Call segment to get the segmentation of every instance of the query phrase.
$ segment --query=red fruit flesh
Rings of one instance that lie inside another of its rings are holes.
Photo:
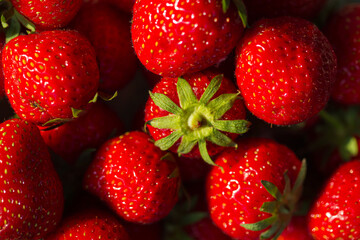
[[[249,20],[252,23],[257,20],[261,18],[272,18],[282,16],[291,16],[304,18],[309,19],[313,19],[320,11],[325,4],[327,0],[244,0],[247,9]]]
[[[315,25],[303,19],[287,17],[260,20],[247,32],[237,48],[237,63],[236,72],[237,82],[247,107],[255,116],[269,123],[279,125],[286,125],[300,123],[314,116],[325,107],[329,99],[336,76],[336,57],[328,41]]]
[[[357,160],[345,164],[340,167],[329,180],[313,206],[309,214],[309,224],[308,228],[312,235],[316,239],[360,239],[360,189],[359,185],[360,173],[360,162],[358,158]]]
[[[292,184],[294,183],[300,169],[301,162],[290,149],[271,140],[263,139],[249,139],[238,143],[238,148],[225,151],[219,155],[215,163],[223,168],[214,167],[208,176],[207,181],[207,196],[211,217],[215,224],[229,236],[236,239],[247,240],[258,239],[261,233],[267,230],[257,231],[253,231],[247,230],[239,225],[255,223],[272,216],[259,210],[263,203],[275,200],[262,185],[261,180],[266,180],[276,185],[281,193],[285,185],[284,174],[286,170]]]
[[[120,216],[128,221],[138,223],[152,223],[157,221],[166,216],[176,203],[179,184],[179,177],[170,175],[176,172],[176,163],[165,159],[162,159],[166,153],[155,147],[151,140],[145,133],[139,132],[131,132],[107,141],[99,150],[94,160],[88,169],[84,179],[84,185],[85,189],[97,196],[111,208]]]
[[[99,64],[100,76],[100,83],[99,90],[108,93],[112,93],[126,85],[130,81],[133,79],[137,68],[137,59],[131,44],[130,25],[130,16],[121,12],[107,4],[85,4],[74,21],[74,28],[76,29],[87,37],[94,47]]]
[[[207,71],[205,72],[201,72],[184,76],[184,78],[191,86],[197,99],[200,99],[213,77],[217,76],[218,74],[212,71]],[[176,86],[178,79],[176,78],[163,78],[154,88],[152,92],[155,93],[161,93],[170,98],[173,102],[179,106],[179,99]],[[145,108],[145,122],[149,121],[152,119],[167,116],[171,114],[157,106],[151,98],[149,98]],[[245,119],[246,113],[243,103],[241,99],[237,99],[232,108],[223,115],[222,120],[228,120]],[[222,94],[231,93],[236,93],[237,89],[230,80],[223,78],[220,89],[217,92],[212,99],[214,99]],[[160,129],[147,125],[150,134],[156,141],[165,137],[171,134],[173,130],[167,129]],[[225,149],[224,147],[221,147],[210,142],[208,142],[206,147],[211,157]],[[198,147],[196,145],[190,153],[182,155],[185,157],[192,158],[201,158]],[[181,139],[169,150],[176,153]],[[228,136],[233,139],[237,138],[237,134],[230,134],[224,133]]]
[[[111,214],[105,210],[93,209],[86,209],[86,211],[82,211],[72,215],[66,218],[63,222],[59,229],[50,236],[49,236],[47,240],[87,240],[91,239],[116,240],[130,240],[129,236],[119,220]]]
[[[230,7],[226,14],[223,13],[221,1],[215,0],[201,1],[145,0],[137,0],[134,7],[132,26],[132,38],[135,51],[143,65],[149,70],[159,75],[167,77],[178,77],[188,73],[191,73],[203,70],[219,62],[227,56],[235,46],[241,36],[244,29],[240,18],[234,6]]]
[[[46,29],[51,30],[65,27],[72,19],[76,14],[80,8],[82,4],[82,0],[46,0],[38,1],[16,0],[11,0],[11,2],[17,11],[18,11],[32,22],[41,29]]]
[[[83,151],[90,148],[97,148],[109,138],[112,136],[122,133],[124,128],[121,121],[115,112],[114,112],[104,104],[100,103],[95,103],[82,115],[78,118],[70,122],[64,124],[54,129],[42,131],[40,132],[46,144],[57,154],[70,163],[74,163]]]
[[[360,36],[358,29],[360,22],[359,16],[360,14],[360,4],[351,4],[342,9],[333,16],[327,24],[325,32],[330,41],[333,46],[338,58],[338,66],[337,79],[332,94],[332,98],[336,101],[345,104],[360,104],[360,64],[358,60],[358,57],[360,53],[360,43],[358,40]]]
[[[64,119],[69,119],[73,118],[72,108],[77,109],[84,109],[93,98],[98,88],[99,80],[99,74],[94,49],[87,40],[76,31],[67,31],[57,30],[28,35],[22,35],[10,41],[3,50],[2,59],[4,69],[5,83],[5,90],[9,100],[13,108],[18,115],[20,117],[40,125],[57,118]]]
[[[32,124],[19,119],[13,119],[5,122],[0,125],[0,200],[0,239],[4,240],[25,239],[41,239],[50,232],[54,230],[56,226],[60,221],[63,212],[64,202],[62,186],[59,178],[51,162],[50,156],[46,146],[41,137],[39,131],[36,126]]]

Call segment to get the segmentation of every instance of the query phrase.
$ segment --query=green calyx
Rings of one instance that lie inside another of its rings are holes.
[[[211,165],[215,165],[208,153],[205,142],[209,141],[220,146],[227,147],[236,147],[237,145],[229,137],[222,133],[223,132],[242,134],[248,131],[250,123],[245,120],[219,120],[227,111],[231,109],[235,101],[238,97],[238,93],[230,94],[224,94],[212,100],[211,100],[220,87],[224,75],[216,75],[212,80],[199,101],[196,97],[189,83],[184,78],[179,78],[177,84],[177,89],[180,105],[179,107],[164,94],[150,92],[150,96],[157,106],[171,114],[167,116],[153,119],[146,123],[153,127],[161,129],[169,129],[173,130],[172,134],[155,142],[155,145],[159,147],[163,150],[167,150],[171,147],[181,138],[181,142],[178,148],[178,154],[181,155],[189,153],[197,143],[201,155],[204,160]]]
[[[27,33],[30,34],[35,32],[35,25],[16,10],[8,0],[0,0],[0,11],[1,25],[2,29],[5,33],[6,40],[6,44],[8,42],[19,35],[21,31],[21,26],[24,26],[26,30],[27,28]]]
[[[233,2],[237,8],[238,12],[239,15],[242,21],[244,28],[246,28],[248,27],[248,23],[247,12],[245,5],[242,0],[222,0],[222,5],[223,11],[225,14],[228,10],[230,6],[231,2]]]
[[[296,206],[301,196],[303,188],[303,184],[306,176],[306,170],[307,168],[305,159],[304,161],[303,159],[301,167],[293,188],[291,188],[290,180],[286,172],[284,173],[285,185],[283,193],[272,183],[267,181],[260,181],[265,188],[276,200],[269,202],[265,202],[260,209],[260,211],[271,214],[272,216],[256,223],[246,224],[242,224],[241,226],[248,230],[255,231],[261,231],[269,227],[269,229],[260,235],[260,239],[277,239],[290,222],[293,215],[296,209]]]

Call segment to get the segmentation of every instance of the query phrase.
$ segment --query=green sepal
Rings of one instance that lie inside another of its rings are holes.
[[[101,92],[100,91],[99,95],[102,100],[109,102],[107,101],[112,101],[114,99],[118,96],[118,91],[116,91],[111,95],[112,94],[108,94]]]
[[[242,227],[248,230],[255,231],[261,231],[267,228],[273,224],[277,219],[277,216],[272,216],[270,217],[258,222],[249,224],[241,224]]]
[[[197,99],[189,83],[184,79],[180,77],[178,79],[177,86],[177,90],[179,99],[180,107],[184,109],[197,102]]]
[[[260,239],[268,239],[272,237],[276,232],[278,232],[281,226],[281,222],[279,221],[275,221],[272,226],[271,226],[269,230],[266,231],[261,234],[260,235]]]
[[[215,144],[219,146],[226,147],[237,147],[237,144],[230,138],[224,134],[215,129],[213,130],[213,134],[209,137],[206,139],[208,140]]]
[[[278,206],[278,202],[276,201],[273,201],[269,202],[264,202],[260,209],[260,211],[267,213],[274,213],[276,210]]]
[[[77,118],[81,115],[84,110],[79,109],[71,108],[73,118]]]
[[[162,94],[149,92],[151,98],[157,106],[166,111],[175,114],[180,114],[182,113],[182,109],[178,106],[169,98],[166,95]]]
[[[211,99],[216,93],[220,88],[222,80],[224,76],[221,74],[216,76],[211,80],[211,82],[210,83],[201,97],[199,101],[200,103],[204,104],[208,103]]]
[[[243,134],[247,132],[249,130],[250,122],[249,122],[245,120],[235,120],[231,121],[225,120],[216,120],[213,124],[213,126],[217,129],[221,131],[239,134]]]
[[[202,139],[198,141],[199,149],[200,154],[203,160],[210,165],[215,166],[217,166],[213,161],[209,155],[208,151],[207,150],[206,144],[206,140]]]
[[[227,111],[231,109],[235,101],[238,96],[238,94],[223,94],[209,102],[207,106],[208,107],[213,110],[214,114],[214,118],[217,119],[223,116]]]
[[[228,10],[230,6],[231,0],[222,0],[222,5],[223,13],[226,13]]]
[[[174,128],[179,129],[180,127],[180,117],[177,115],[169,115],[167,116],[151,119],[146,124],[151,126],[155,128],[164,129],[169,129]]]
[[[293,191],[299,191],[299,189],[301,190],[305,180],[307,171],[307,164],[305,159],[303,159],[301,164],[301,168],[300,169],[296,180],[293,187]]]
[[[341,145],[339,149],[339,152],[343,160],[348,161],[352,158],[358,155],[359,152],[358,145],[356,137],[349,137],[348,140],[345,141],[345,144]]]
[[[238,10],[238,13],[242,21],[244,29],[245,28],[249,27],[248,26],[248,19],[246,7],[242,0],[233,0],[233,1],[236,6]]]
[[[166,137],[158,140],[155,143],[156,146],[160,148],[160,149],[164,151],[169,149],[170,148],[181,138],[182,134],[180,131],[175,131]]]
[[[43,128],[42,131],[46,131],[51,130],[65,123],[70,121],[70,119],[54,118],[56,119],[52,119],[41,125],[43,127],[50,127],[48,128]]]
[[[207,217],[208,217],[208,213],[198,211],[200,212],[192,212],[188,214],[187,214],[182,218],[181,218],[179,222],[178,222],[180,226],[185,226],[193,224],[198,222]]]
[[[270,182],[263,180],[261,180],[262,185],[263,185],[268,192],[277,200],[281,200],[280,199],[282,195],[277,186]]]
[[[96,103],[98,101],[99,93],[98,92],[94,95],[93,99],[92,99],[87,103]]]
[[[5,29],[9,27],[9,24],[8,24],[5,16],[4,15],[3,13],[1,16],[1,24],[4,29]]]
[[[197,140],[195,139],[191,139],[187,136],[183,136],[180,144],[178,148],[178,152],[180,156],[181,155],[189,153],[197,143]]]
[[[21,14],[14,8],[14,17],[16,17],[20,24],[24,26],[27,30],[28,28],[28,33],[31,34],[31,33],[35,33],[36,30],[35,25]]]
[[[21,26],[17,19],[15,18],[10,18],[10,22],[8,27],[5,30],[5,39],[6,43],[7,43],[13,39],[19,36],[21,30]]]

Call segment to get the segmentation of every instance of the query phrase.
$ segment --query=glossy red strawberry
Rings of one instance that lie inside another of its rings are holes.
[[[42,128],[41,134],[46,144],[57,154],[70,163],[74,163],[83,151],[90,148],[97,148],[109,138],[123,132],[123,125],[117,114],[104,104],[99,102],[94,104],[80,117],[70,122],[64,124],[56,128],[48,130]]]
[[[304,18],[311,19],[317,16],[317,15],[325,4],[327,0],[244,0],[244,2],[248,11],[249,19],[251,23],[261,18],[270,18],[282,16],[292,16]]]
[[[184,76],[184,78],[163,78],[154,88],[146,105],[145,112],[145,121],[148,122],[148,128],[151,135],[156,140],[155,144],[163,150],[169,149],[186,157],[197,158],[202,157],[207,163],[212,163],[210,157],[220,152],[226,147],[237,145],[232,141],[240,134],[244,133],[248,130],[249,122],[244,120],[246,113],[242,100],[238,98],[237,90],[231,81],[213,71],[207,71]]]
[[[99,64],[100,76],[100,90],[108,93],[112,93],[125,86],[128,82],[132,80],[135,74],[137,67],[137,59],[131,43],[130,26],[130,16],[119,11],[115,8],[107,4],[102,3],[98,4],[85,4],[77,16],[74,22],[74,28],[86,36],[94,46]]]
[[[115,240],[130,240],[128,234],[123,226],[119,220],[114,216],[110,213],[105,210],[101,210],[96,208],[89,208],[91,209],[86,209],[71,215],[64,219],[61,225],[52,235],[47,238],[47,240],[87,240],[92,239]]]
[[[136,54],[144,66],[149,70],[159,75],[170,77],[178,77],[188,73],[196,72],[207,68],[219,62],[227,56],[235,46],[242,34],[244,28],[235,6],[231,5],[229,9],[224,13],[221,0],[195,1],[188,1],[182,0],[178,1],[168,0],[137,0],[134,6],[132,26],[132,38]]]
[[[237,63],[236,72],[237,82],[247,107],[257,117],[269,123],[279,125],[286,125],[300,123],[312,117],[325,107],[329,99],[336,76],[336,57],[329,42],[315,25],[305,20],[298,18],[283,17],[279,18],[259,20],[248,32],[239,44],[237,50]]]
[[[88,41],[76,31],[69,31],[58,30],[43,32],[39,34],[23,35],[12,40],[3,48],[2,58],[4,70],[5,82],[5,91],[12,106],[16,113],[22,118],[40,125],[52,121],[59,119],[71,119],[74,115],[74,110],[84,109],[93,98],[98,88],[99,80],[99,74],[94,49]]]
[[[167,159],[168,155],[156,147],[145,133],[134,131],[112,139],[106,142],[99,150],[94,160],[88,169],[84,179],[84,188],[101,199],[120,216],[128,221],[138,223],[150,223],[155,222],[166,216],[176,203],[179,185],[179,179],[177,167],[175,162]]]
[[[358,183],[360,178],[360,161],[358,160],[347,163],[340,167],[328,181],[313,206],[309,214],[309,230],[315,239],[360,239],[360,187]]]
[[[41,29],[48,29],[50,30],[65,27],[72,19],[76,14],[81,7],[82,1],[80,0],[46,0],[38,1],[16,0],[11,0],[11,2],[17,11],[23,15]]]
[[[360,22],[359,16],[360,14],[360,4],[350,4],[342,9],[333,16],[327,24],[325,32],[330,41],[333,46],[338,58],[338,66],[337,79],[332,94],[332,98],[337,101],[344,104],[360,104],[360,64],[357,57],[360,53],[360,43],[358,40],[360,36],[358,29]]]
[[[305,176],[305,163],[301,168],[301,162],[290,149],[271,140],[254,138],[245,140],[239,143],[237,149],[233,149],[226,151],[219,155],[215,163],[222,167],[214,167],[208,176],[207,187],[207,197],[211,216],[216,225],[232,238],[237,239],[246,240],[262,238],[265,239],[279,236],[282,230],[286,227],[290,220],[296,204],[301,192],[301,186]]]
[[[298,239],[305,240],[313,240],[313,239],[308,230],[306,217],[293,217],[293,218],[290,223],[277,240],[300,240]]]
[[[56,226],[60,221],[63,209],[63,192],[61,183],[57,174],[51,162],[50,156],[46,146],[36,126],[28,122],[18,119],[13,119],[0,124],[0,199],[0,239],[6,240],[23,239],[41,239],[50,232],[54,230]]]

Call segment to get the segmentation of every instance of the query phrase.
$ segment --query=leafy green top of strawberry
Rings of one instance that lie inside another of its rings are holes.
[[[198,85],[192,86],[183,78],[178,78],[176,83],[177,97],[170,96],[175,99],[178,97],[179,106],[165,94],[154,92],[150,92],[151,99],[156,106],[169,113],[167,115],[159,117],[147,117],[149,125],[153,128],[171,130],[170,134],[156,141],[155,144],[163,150],[169,149],[177,142],[181,139],[180,144],[177,149],[178,154],[185,155],[191,152],[197,144],[201,156],[207,163],[214,165],[209,154],[206,146],[208,141],[222,147],[237,147],[233,140],[222,132],[227,132],[237,134],[242,134],[247,132],[250,123],[242,119],[235,119],[223,120],[222,117],[231,109],[238,98],[238,93],[227,93],[214,98],[215,94],[219,91],[223,79],[223,75],[217,75],[211,81],[202,94],[199,100],[194,92]],[[169,93],[166,89],[164,93]]]

